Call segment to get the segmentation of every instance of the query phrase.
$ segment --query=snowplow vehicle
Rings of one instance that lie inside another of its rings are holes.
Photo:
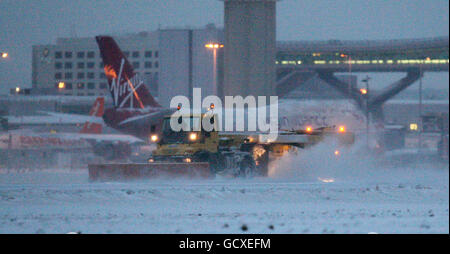
[[[207,163],[209,166],[209,171],[210,175],[223,174],[247,177],[255,175],[263,175],[267,174],[266,163],[267,158],[260,153],[254,152],[258,143],[253,141],[257,139],[257,134],[252,135],[244,132],[218,132],[217,115],[207,116],[207,114],[200,115],[191,115],[179,118],[179,122],[189,121],[189,124],[199,131],[173,131],[170,125],[170,116],[164,119],[161,138],[159,140],[157,149],[152,154],[148,161],[150,163],[171,163],[171,162],[188,164],[197,163]],[[199,126],[205,117],[208,117],[209,121],[213,126],[212,131],[207,131]]]
[[[193,114],[174,117],[168,116],[164,118],[161,133],[150,136],[150,140],[157,144],[157,148],[153,152],[146,163],[100,164],[89,164],[89,176],[91,180],[105,180],[139,178],[162,176],[181,176],[193,178],[209,178],[218,175],[230,177],[239,177],[268,176],[269,162],[290,152],[299,149],[308,147],[318,143],[326,137],[335,137],[339,146],[346,146],[354,143],[354,134],[345,131],[345,127],[329,127],[316,129],[308,128],[296,131],[280,131],[274,140],[267,138],[267,133],[251,132],[236,132],[220,131],[218,124],[218,115],[209,113]],[[171,121],[175,121],[183,127],[177,131],[172,128]],[[206,119],[213,128],[207,131],[203,125]]]

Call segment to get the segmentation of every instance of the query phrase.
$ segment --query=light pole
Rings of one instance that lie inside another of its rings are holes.
[[[365,102],[366,118],[366,145],[368,149],[369,147],[369,135],[370,121],[369,102],[369,80],[372,79],[368,76],[365,76],[367,77],[363,79],[362,82],[366,83],[366,88],[364,89],[360,89],[360,90],[362,94],[365,98]]]
[[[0,60],[9,58],[9,54],[6,52],[4,52],[0,51]]]
[[[341,54],[340,56],[347,59],[349,67],[348,69],[349,69],[348,86],[348,93],[350,102],[352,101],[351,92],[352,91],[351,86],[352,64],[351,56],[348,54]]]
[[[223,44],[215,43],[210,43],[205,45],[206,48],[209,49],[213,50],[213,95],[217,95],[217,50],[224,47],[224,45]]]
[[[423,105],[422,107],[423,102],[422,85],[422,75],[423,77],[422,68],[422,62],[419,67],[419,76],[420,74],[419,81],[419,119],[420,123],[419,136],[419,147],[418,152],[422,151],[421,150],[422,144],[422,133],[423,129],[422,116],[422,111]]]
[[[0,51],[0,57],[1,59],[5,59],[9,57],[9,54],[6,52],[4,52]]]

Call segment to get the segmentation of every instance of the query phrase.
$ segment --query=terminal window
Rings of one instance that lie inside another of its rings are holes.
[[[156,61],[154,65],[156,69],[157,68],[159,67],[159,63]]]
[[[72,75],[73,76],[71,72],[66,72],[65,75],[65,79],[72,79]]]
[[[133,68],[139,68],[140,67],[140,63],[138,62],[133,62],[132,64]]]
[[[134,58],[138,58],[140,55],[141,54],[137,51],[135,51],[132,53],[132,57]]]
[[[102,89],[106,89],[107,88],[107,84],[103,82],[101,84],[100,82],[99,88]]]
[[[78,74],[77,72],[77,78],[79,79],[83,79],[85,75],[84,74],[83,72],[79,72]]]
[[[131,52],[125,51],[122,53],[127,57],[129,57],[130,53]]]
[[[85,54],[85,52],[77,52],[77,58],[82,59],[80,58],[84,58]]]
[[[99,77],[103,79],[107,77],[106,76],[104,72],[100,72],[99,75]]]
[[[145,62],[144,66],[146,67],[144,68],[152,68],[152,62]]]
[[[65,89],[70,90],[72,90],[72,83],[66,83],[65,88]]]
[[[77,86],[78,89],[84,89],[84,85],[85,87],[84,83],[78,83]]]
[[[67,69],[72,69],[72,63],[70,62],[65,62],[64,68]]]
[[[72,58],[72,52],[68,51],[69,52],[65,52],[65,58]]]
[[[99,63],[99,68],[104,68],[104,63],[102,62]]]
[[[95,89],[95,83],[88,83],[87,86],[88,89]]]
[[[55,62],[55,69],[61,69],[62,67],[62,63],[60,62]]]
[[[54,76],[55,78],[56,79],[61,79],[62,77],[62,73],[58,72],[57,73],[56,72]]]
[[[87,64],[87,68],[92,69],[94,68],[95,64],[94,62],[88,62]]]
[[[84,69],[85,65],[84,62],[80,62],[78,63],[77,64],[77,68],[80,69]]]
[[[152,56],[152,51],[146,51],[145,54],[145,58],[151,58]]]
[[[91,72],[87,73],[87,78],[90,79],[94,79],[95,78],[95,74],[96,73]]]
[[[94,58],[95,56],[95,52],[91,51],[90,51],[87,53],[87,57],[90,58]]]
[[[159,52],[157,51],[155,51],[155,58],[158,58],[159,56]]]

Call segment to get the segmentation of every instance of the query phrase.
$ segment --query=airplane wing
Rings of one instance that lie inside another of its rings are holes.
[[[31,125],[48,124],[83,124],[88,121],[89,122],[98,123],[103,125],[104,123],[102,118],[98,117],[83,115],[76,115],[60,113],[53,113],[48,116],[4,116],[8,119],[8,124],[23,124],[27,125],[27,124]]]
[[[84,115],[68,113],[61,113],[45,111],[37,111],[37,112],[46,115],[20,116],[5,116],[8,124],[17,125],[40,125],[63,124],[100,124],[101,126],[105,125],[102,118],[104,110],[104,97],[98,97],[90,111],[89,115]]]

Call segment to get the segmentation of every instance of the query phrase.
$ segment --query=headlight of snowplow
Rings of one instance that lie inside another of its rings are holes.
[[[192,159],[190,158],[186,158],[185,157],[184,162],[189,163],[193,162],[192,161]]]
[[[151,142],[157,142],[158,140],[158,135],[154,134],[155,135],[151,135],[150,138]]]
[[[195,141],[199,138],[198,137],[197,133],[190,133],[189,136],[189,140],[191,141]]]

